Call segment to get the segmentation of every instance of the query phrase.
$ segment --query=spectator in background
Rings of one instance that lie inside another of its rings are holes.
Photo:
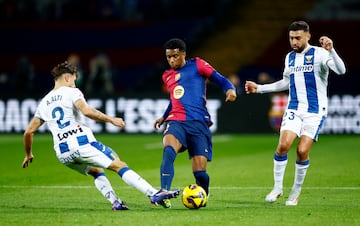
[[[266,72],[260,72],[258,75],[258,76],[257,80],[259,84],[265,84],[274,82],[274,80],[270,74]]]
[[[98,3],[98,7],[97,5],[98,10],[99,18],[103,20],[116,20],[120,19],[120,14],[119,10],[120,6],[119,1],[113,0],[99,0]]]
[[[244,92],[244,91],[241,84],[241,80],[239,76],[235,73],[231,73],[228,77],[228,79],[232,82],[236,89],[236,92],[238,95]]]
[[[15,80],[15,88],[16,92],[25,96],[35,91],[34,86],[35,73],[34,72],[34,67],[33,65],[26,56],[23,56],[18,60],[16,68],[14,82]]]
[[[10,82],[9,76],[8,74],[4,72],[0,72],[0,85],[1,95],[2,97],[9,94],[11,92],[12,88],[12,84]]]
[[[112,82],[112,69],[110,60],[108,56],[104,54],[100,54],[91,59],[90,63],[90,67],[89,76],[86,83],[86,91],[87,95],[92,96],[96,95],[97,96],[105,97],[113,94],[114,90],[114,88]],[[98,87],[95,91],[94,87]]]
[[[84,83],[84,72],[81,64],[80,57],[77,53],[70,53],[67,59],[68,62],[77,67],[77,75],[76,86],[81,89],[83,89]]]

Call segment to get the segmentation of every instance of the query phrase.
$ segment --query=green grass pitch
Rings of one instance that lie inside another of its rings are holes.
[[[182,205],[180,197],[173,199],[171,209],[151,206],[147,197],[135,189],[128,186],[114,173],[110,171],[106,172],[116,192],[130,207],[131,211],[113,212],[110,205],[95,188],[91,176],[84,176],[65,167],[57,161],[52,146],[51,134],[35,134],[34,139],[33,151],[35,158],[28,169],[20,168],[24,154],[21,134],[0,134],[1,163],[0,168],[0,225],[171,225],[347,225],[360,225],[360,137],[356,135],[321,135],[318,143],[314,144],[310,154],[311,160],[298,207],[286,207],[284,204],[293,182],[295,158],[295,148],[289,152],[289,162],[284,178],[285,195],[272,205],[264,201],[264,197],[272,188],[273,153],[278,140],[278,134],[258,135],[225,135],[215,134],[213,138],[213,161],[209,163],[208,169],[211,179],[211,194],[207,207],[196,210],[189,210]],[[159,172],[162,151],[160,134],[142,135],[120,134],[97,134],[98,139],[114,149],[128,165],[158,189],[160,185]],[[182,188],[194,181],[187,153],[181,153],[175,162],[175,176],[172,188]]]

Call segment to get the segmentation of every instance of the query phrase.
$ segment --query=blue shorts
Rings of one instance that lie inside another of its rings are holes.
[[[168,134],[174,135],[179,141],[182,145],[182,149],[179,151],[182,152],[188,149],[189,158],[200,155],[201,156],[205,156],[210,162],[212,159],[212,135],[210,130],[206,122],[200,121],[168,121],[166,128],[164,132],[164,136]]]

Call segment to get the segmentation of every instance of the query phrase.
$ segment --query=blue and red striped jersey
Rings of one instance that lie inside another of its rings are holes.
[[[230,88],[234,88],[230,81],[226,79],[220,74],[207,62],[200,58],[197,57],[186,61],[186,64],[182,67],[176,70],[172,69],[165,71],[162,76],[162,80],[167,87],[170,94],[170,103],[166,111],[163,116],[166,120],[178,120],[182,121],[191,120],[199,120],[207,122],[209,126],[212,124],[210,115],[208,112],[206,105],[206,83],[207,79],[210,79],[222,87],[225,91]],[[215,79],[211,79],[212,75]]]

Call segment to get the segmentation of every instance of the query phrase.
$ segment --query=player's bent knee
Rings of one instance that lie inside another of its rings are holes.
[[[104,173],[104,169],[97,167],[92,167],[88,170],[88,174],[94,176],[95,176],[101,173]]]
[[[304,160],[308,159],[309,151],[310,150],[304,149],[299,149],[298,147],[297,151],[297,155],[301,158],[299,159],[306,159]]]
[[[108,169],[112,170],[116,172],[120,171],[122,168],[127,167],[129,166],[125,163],[127,162],[122,161],[118,158],[117,158],[109,165]]]

